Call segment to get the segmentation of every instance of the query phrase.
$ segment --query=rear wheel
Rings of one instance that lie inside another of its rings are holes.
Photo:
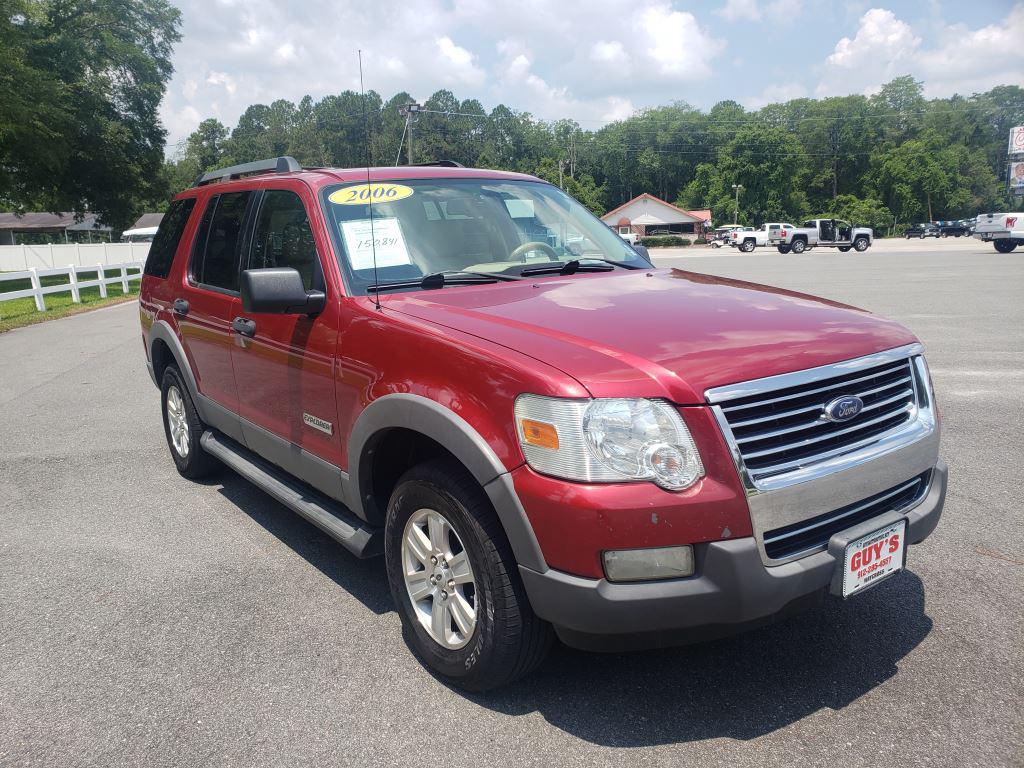
[[[167,366],[163,374],[161,386],[161,398],[165,435],[170,452],[178,471],[182,476],[192,479],[204,477],[219,468],[219,462],[202,448],[200,440],[205,428],[198,415],[188,389],[184,383],[180,372],[174,364]]]
[[[747,253],[754,251],[756,243],[752,240],[746,240],[740,245],[740,250]]]
[[[791,250],[790,246],[781,244],[777,246],[777,248],[779,253],[784,254],[788,254]]]
[[[807,246],[806,241],[799,239],[793,242],[791,246],[792,252],[796,254],[801,254],[806,250]]]
[[[385,556],[390,588],[409,644],[424,663],[441,676],[466,689],[480,691],[505,685],[531,672],[545,657],[553,636],[550,625],[534,616],[519,576],[515,559],[489,499],[476,481],[457,464],[437,460],[412,468],[400,479],[390,500],[385,528]]]
[[[1006,238],[993,240],[996,251],[1000,253],[1011,253],[1017,246],[1017,241]]]
[[[855,239],[853,246],[856,251],[861,252],[865,251],[869,246],[869,240],[865,237],[859,237]]]

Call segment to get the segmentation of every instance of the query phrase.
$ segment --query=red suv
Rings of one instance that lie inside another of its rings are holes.
[[[225,463],[361,557],[384,554],[390,587],[408,639],[427,666],[468,689],[482,690],[511,682],[541,662],[554,634],[570,645],[594,650],[650,647],[711,637],[766,623],[835,595],[847,598],[903,570],[908,546],[929,536],[941,514],[948,472],[939,458],[939,417],[921,345],[908,329],[855,308],[793,292],[682,271],[658,269],[560,189],[528,175],[439,165],[355,170],[303,169],[289,157],[208,172],[172,202],[150,250],[141,291],[142,338],[153,380],[160,387],[166,439],[180,474],[194,479]]]

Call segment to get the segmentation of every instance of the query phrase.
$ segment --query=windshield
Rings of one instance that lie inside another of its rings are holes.
[[[359,183],[330,186],[323,191],[324,208],[344,273],[355,294],[365,294],[374,284],[374,259],[379,285],[415,283],[428,275],[466,273],[513,277],[526,270],[531,274],[539,267],[595,259],[634,268],[651,265],[588,210],[558,188],[536,181],[422,179],[387,182]],[[444,285],[427,281],[420,289]]]

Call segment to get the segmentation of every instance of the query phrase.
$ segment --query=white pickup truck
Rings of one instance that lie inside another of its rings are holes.
[[[1012,251],[1019,245],[1024,245],[1024,212],[1011,212],[1009,213],[1000,213],[978,214],[973,236],[985,242],[993,242],[995,249],[1001,253],[1008,253]]]
[[[782,231],[778,247],[779,252],[784,254],[791,252],[799,254],[809,248],[818,247],[835,247],[844,252],[848,251],[852,248],[859,252],[865,251],[873,243],[873,229],[866,227],[854,227],[848,222],[836,219],[816,219],[803,222],[802,227]]]
[[[765,223],[759,229],[753,230],[749,229],[735,230],[730,233],[729,244],[744,252],[751,252],[758,246],[764,246],[775,245],[782,241],[782,232],[786,229],[793,230],[794,226],[788,223]]]

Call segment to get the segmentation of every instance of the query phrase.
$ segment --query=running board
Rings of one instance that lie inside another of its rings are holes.
[[[382,554],[383,550],[381,531],[370,527],[339,503],[307,486],[226,436],[207,430],[202,436],[200,442],[203,449],[262,490],[325,532],[357,557],[366,558]]]

